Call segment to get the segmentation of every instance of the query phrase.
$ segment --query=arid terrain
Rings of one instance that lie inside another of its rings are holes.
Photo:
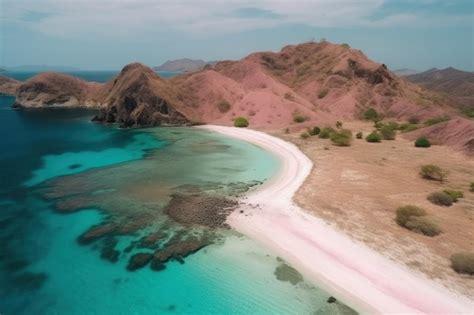
[[[474,251],[474,192],[469,192],[469,184],[474,180],[474,160],[446,146],[433,146],[429,148],[415,148],[413,142],[398,135],[395,140],[378,143],[369,143],[362,139],[354,139],[351,147],[340,147],[332,145],[331,141],[314,137],[304,140],[300,138],[300,132],[287,134],[281,131],[276,131],[272,134],[294,143],[313,161],[314,167],[310,175],[295,196],[295,201],[304,209],[326,221],[355,239],[365,243],[395,261],[400,262],[444,284],[448,287],[474,298],[474,282],[472,276],[456,274],[451,268],[449,257],[455,253],[463,251]],[[405,205],[414,205],[424,208],[440,226],[443,232],[440,236],[430,237],[418,234],[398,226],[395,220],[395,212],[397,208]],[[450,189],[463,191],[464,197],[449,207],[436,206],[428,201],[427,197],[431,192]],[[449,172],[446,182],[442,184],[422,178],[419,174],[420,167],[425,164],[436,164]],[[362,122],[346,122],[343,126],[355,132],[362,131],[365,135],[373,131],[373,124]]]

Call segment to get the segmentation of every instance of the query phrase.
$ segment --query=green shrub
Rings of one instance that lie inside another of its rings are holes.
[[[415,147],[427,148],[431,146],[431,144],[429,140],[425,137],[419,137],[415,142]]]
[[[221,100],[217,105],[218,108],[221,113],[225,113],[229,111],[231,107],[230,103],[224,100]]]
[[[420,174],[422,177],[426,179],[438,181],[442,183],[446,179],[447,175],[447,172],[443,170],[438,166],[437,165],[427,164],[429,165],[424,165],[421,167]]]
[[[399,207],[396,211],[396,222],[401,226],[414,232],[423,234],[429,236],[435,236],[441,233],[439,226],[428,217],[426,216],[426,212],[421,208],[412,205],[408,205],[403,207]]]
[[[324,89],[323,89],[319,92],[318,97],[320,99],[324,98],[329,92],[330,91],[326,88]]]
[[[319,138],[324,139],[329,139],[332,133],[336,132],[335,131],[332,127],[324,127],[326,128],[322,128],[318,136]]]
[[[311,136],[315,136],[320,134],[319,133],[321,132],[321,129],[318,127],[316,126],[314,127],[309,129],[308,132]]]
[[[244,117],[237,117],[234,121],[234,126],[237,127],[248,127],[249,123],[247,119]]]
[[[474,253],[462,252],[464,253],[458,253],[454,254],[450,257],[451,263],[451,267],[458,273],[473,275],[474,275]]]
[[[398,130],[400,129],[400,125],[396,122],[392,121],[390,121],[385,125],[387,126],[393,130]]]
[[[470,185],[470,192],[474,192],[474,182],[471,182]]]
[[[451,206],[453,202],[453,200],[451,196],[443,192],[433,192],[435,193],[431,193],[427,198],[431,203],[441,206]]]
[[[306,132],[304,132],[300,134],[300,138],[305,140],[309,138],[311,136]]]
[[[392,127],[388,125],[384,125],[380,130],[380,132],[384,140],[394,140],[396,136],[396,132]]]
[[[380,130],[384,125],[385,124],[381,121],[374,121],[374,128],[377,128],[375,129]]]
[[[432,237],[441,234],[442,231],[440,227],[428,217],[426,216],[419,216],[417,217],[412,217],[408,220],[406,224],[406,228],[414,232],[428,236]]]
[[[363,137],[363,133],[359,131],[358,133],[357,131],[356,138],[358,139],[362,139]]]
[[[343,128],[341,127],[343,126],[342,122],[338,121],[337,120],[336,124],[335,124],[337,129]]]
[[[297,123],[301,123],[307,120],[308,118],[308,117],[298,114],[294,114],[293,117],[293,121]]]
[[[330,137],[330,139],[334,145],[341,146],[350,146],[350,145],[352,141],[352,133],[351,131],[347,129],[340,130],[342,131],[332,133]]]
[[[464,196],[462,191],[448,190],[443,190],[443,194],[444,193],[450,196],[453,202],[458,202],[458,199],[463,198]]]
[[[435,117],[428,120],[423,123],[427,126],[430,126],[450,120],[450,117],[446,116],[438,116],[440,117]]]
[[[473,118],[474,118],[474,108],[466,108],[462,109],[462,115],[463,113],[466,117]]]
[[[377,112],[374,108],[369,108],[364,112],[364,116],[363,114],[365,120],[377,120],[379,118],[379,114]]]
[[[396,211],[396,221],[400,226],[405,227],[406,227],[406,223],[413,217],[418,217],[426,215],[426,214],[425,210],[419,207],[411,205],[406,205],[408,206],[399,207]]]
[[[373,132],[366,136],[366,138],[365,138],[367,142],[376,143],[381,142],[382,138],[381,134],[376,131]]]
[[[415,124],[410,124],[404,123],[406,124],[401,124],[399,127],[400,130],[405,133],[406,132],[410,132],[416,130],[420,128],[420,126]]]

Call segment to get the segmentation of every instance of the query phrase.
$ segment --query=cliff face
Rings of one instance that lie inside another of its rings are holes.
[[[96,96],[102,85],[96,83],[87,82],[71,76],[59,73],[41,73],[18,86],[16,93],[16,101],[14,106],[20,108],[62,107],[98,107]]]
[[[189,124],[194,117],[192,109],[187,107],[184,101],[184,97],[179,89],[155,74],[150,68],[138,63],[134,63],[126,66],[116,78],[106,83],[102,88],[98,94],[98,98],[99,102],[102,106],[99,113],[93,120],[98,121],[112,123],[119,123],[121,127],[142,126],[171,125],[180,125]]]

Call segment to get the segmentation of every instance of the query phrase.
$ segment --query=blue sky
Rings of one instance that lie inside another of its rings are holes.
[[[434,67],[441,68],[451,66],[470,71],[474,71],[474,1],[454,0],[321,0],[307,1],[259,0],[221,1],[176,0],[0,0],[0,66],[12,66],[28,64],[38,64],[72,66],[84,69],[118,69],[130,62],[139,61],[151,66],[158,65],[167,60],[185,57],[209,60],[241,58],[254,51],[269,50],[277,51],[284,45],[324,38],[332,42],[346,43],[365,52],[368,56],[376,61],[386,63],[391,69],[410,68],[422,70]]]

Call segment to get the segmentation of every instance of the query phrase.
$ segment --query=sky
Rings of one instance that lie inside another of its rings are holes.
[[[9,67],[21,65],[56,65],[77,67],[86,70],[98,70],[119,69],[131,62],[138,61],[151,66],[159,65],[168,59],[189,58],[208,60],[239,59],[254,51],[277,51],[287,44],[294,44],[323,38],[336,43],[348,43],[351,47],[359,49],[375,61],[386,64],[392,69],[406,68],[424,70],[434,67],[443,68],[451,66],[468,71],[474,71],[474,0],[305,0],[217,0],[211,1],[183,0],[0,0],[0,67]]]

